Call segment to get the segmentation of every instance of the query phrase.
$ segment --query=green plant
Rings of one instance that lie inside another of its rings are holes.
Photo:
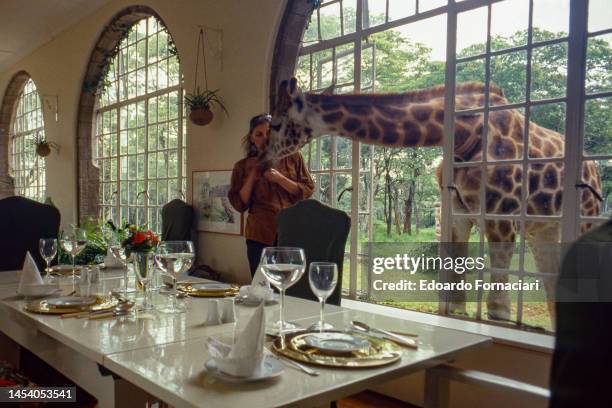
[[[222,109],[229,117],[229,114],[226,108],[222,99],[218,94],[219,90],[206,90],[202,92],[198,89],[195,93],[187,93],[185,96],[185,103],[189,108],[191,112],[197,109],[202,109],[209,110],[213,107],[216,106]]]
[[[104,221],[90,217],[80,224],[80,228],[86,231],[88,241],[86,246],[76,258],[76,264],[87,265],[102,263],[107,253],[108,244],[103,232]],[[58,262],[61,264],[71,264],[71,260],[70,255],[63,250],[60,245],[58,249]],[[61,230],[60,237],[65,233]]]

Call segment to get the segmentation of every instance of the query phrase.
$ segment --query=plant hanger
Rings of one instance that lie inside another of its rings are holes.
[[[200,90],[198,82],[199,78],[198,71],[199,67],[200,51],[200,47],[202,52],[203,67],[204,75],[204,89],[208,91],[207,75],[207,71],[205,49],[205,44],[204,31],[202,27],[200,28],[197,45],[196,56],[196,60],[195,81],[193,94],[200,93]]]

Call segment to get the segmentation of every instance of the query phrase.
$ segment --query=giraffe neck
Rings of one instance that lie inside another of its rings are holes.
[[[329,134],[339,135],[369,144],[374,144],[392,147],[408,147],[441,146],[443,133],[444,103],[443,97],[437,97],[420,100],[409,94],[387,95],[373,95],[369,94],[339,95],[306,94],[306,100],[308,113],[306,116],[308,123],[313,129],[316,135]]]

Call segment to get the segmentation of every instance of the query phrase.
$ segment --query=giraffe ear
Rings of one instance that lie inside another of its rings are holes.
[[[291,98],[289,94],[288,87],[289,89],[289,84],[287,80],[284,80],[280,83],[278,91],[275,108],[275,116],[284,116],[290,108],[291,104]]]

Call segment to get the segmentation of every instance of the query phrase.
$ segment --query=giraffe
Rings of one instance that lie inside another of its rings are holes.
[[[350,138],[363,143],[394,147],[413,148],[443,146],[444,86],[396,94],[357,94],[303,93],[294,79],[280,84],[267,147],[259,160],[266,165],[280,158],[295,152],[315,137],[326,134],[332,134]],[[482,138],[484,119],[482,114],[458,114],[455,121],[454,162],[477,162],[482,160],[483,148],[487,148],[487,159],[490,163],[483,175],[478,165],[455,168],[452,182],[453,190],[451,205],[455,213],[478,213],[482,205],[487,214],[500,215],[519,215],[523,204],[528,215],[548,216],[561,214],[563,195],[562,187],[563,168],[561,162],[539,163],[529,165],[526,183],[528,197],[522,198],[522,165],[504,164],[503,160],[522,159],[525,118],[518,110],[490,110],[488,118],[487,146],[483,146]],[[491,278],[493,282],[508,282],[508,274],[493,272],[498,268],[507,269],[510,264],[519,228],[518,223],[511,219],[492,219],[485,222],[484,233],[489,243],[489,252],[492,269]],[[560,242],[560,228],[557,222],[525,222],[525,238],[533,253],[539,272],[557,273],[559,254],[550,254],[551,244]],[[561,158],[564,154],[564,135],[529,122],[529,158]],[[601,183],[596,165],[592,162],[585,162],[582,171],[582,183],[587,186],[581,197],[581,211],[584,216],[599,215]],[[485,84],[471,82],[456,85],[456,111],[467,110],[484,106]],[[491,319],[510,320],[510,300],[507,291],[489,291],[487,299],[487,313]],[[475,219],[461,217],[452,224],[452,242],[467,243]],[[500,105],[508,103],[501,88],[491,84],[489,88],[490,105]],[[544,280],[551,319],[554,300],[553,277]],[[451,312],[465,312],[465,299],[460,295],[451,305]],[[484,176],[485,202],[481,203],[480,188]],[[442,190],[441,163],[437,170],[438,184]]]

